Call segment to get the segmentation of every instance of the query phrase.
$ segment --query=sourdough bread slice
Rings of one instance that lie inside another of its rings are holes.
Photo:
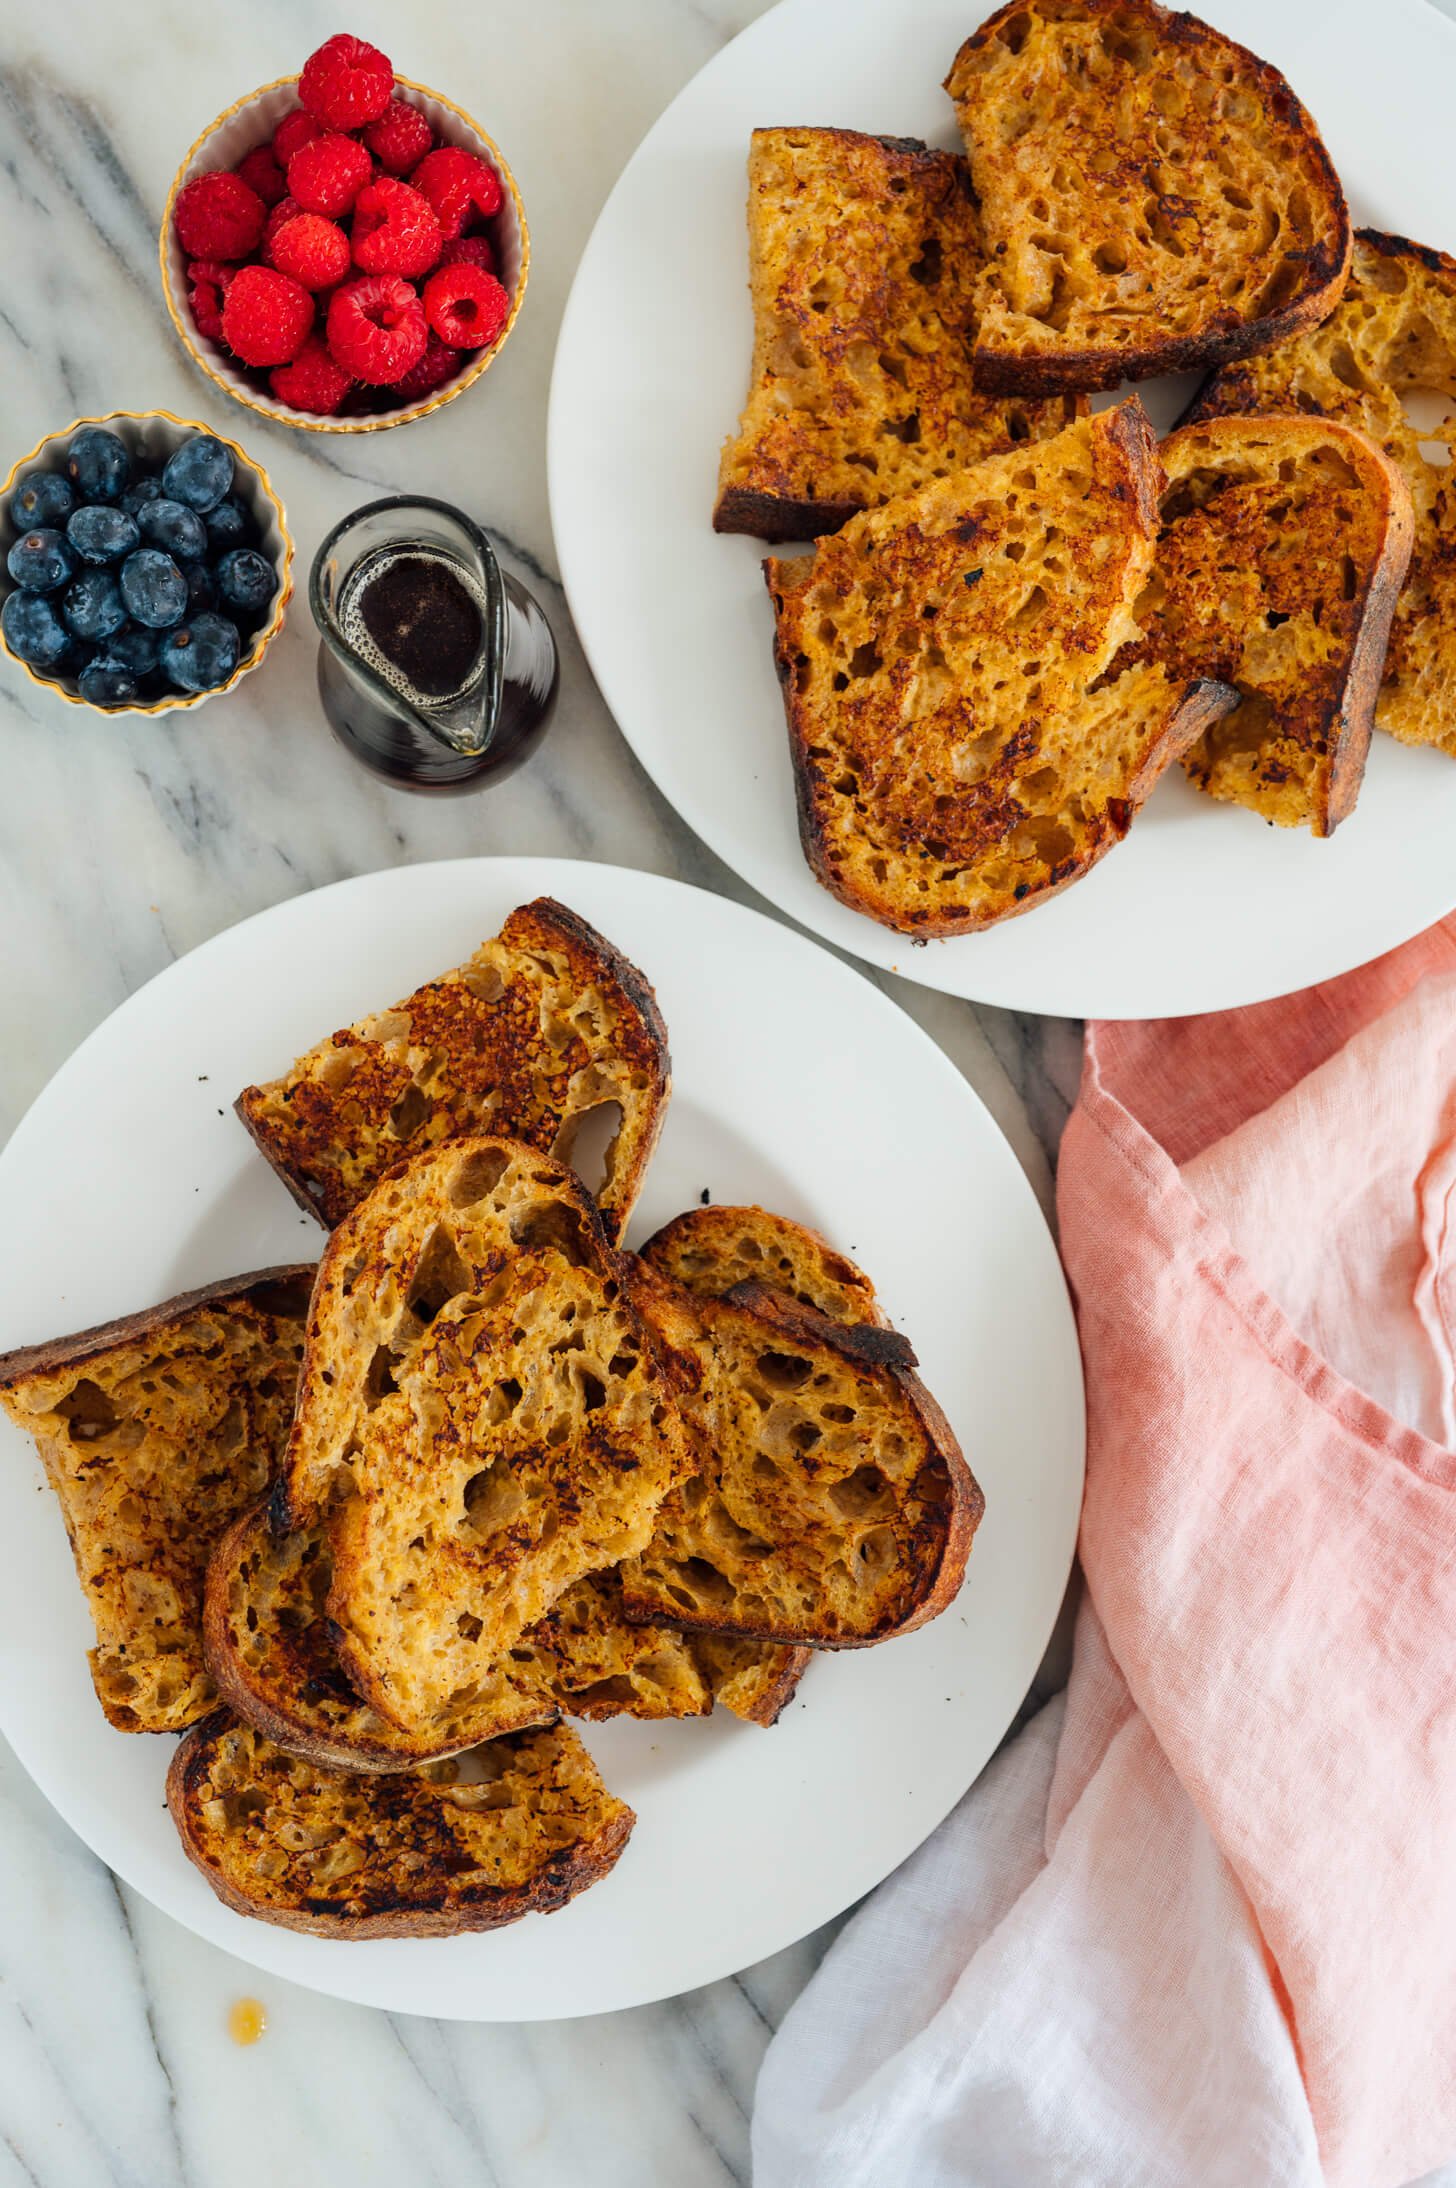
[[[808,1227],[755,1206],[708,1205],[690,1209],[660,1228],[640,1249],[638,1260],[686,1290],[720,1297],[740,1282],[760,1281],[835,1320],[886,1325],[871,1281],[853,1262]]]
[[[1404,742],[1456,753],[1456,475],[1451,462],[1451,428],[1456,425],[1456,258],[1404,238],[1369,229],[1357,231],[1350,282],[1336,310],[1321,324],[1254,359],[1215,373],[1189,411],[1190,422],[1237,414],[1295,412],[1341,420],[1372,438],[1399,467],[1412,494],[1416,538],[1408,576],[1397,603],[1375,715],[1376,726]],[[1448,406],[1445,416],[1414,424],[1403,406],[1407,396],[1438,397]]]
[[[589,1195],[566,1166],[508,1139],[466,1139],[421,1155],[386,1178],[335,1231],[322,1259],[311,1310],[297,1412],[274,1513],[281,1529],[322,1523],[333,1560],[328,1606],[345,1675],[364,1701],[403,1731],[428,1737],[474,1705],[500,1658],[573,1582],[643,1547],[666,1489],[684,1472],[687,1450],[671,1373],[621,1282],[622,1266]]]
[[[708,1714],[717,1700],[755,1722],[772,1723],[796,1688],[808,1653],[758,1642],[717,1645],[664,1627],[628,1624],[615,1574],[598,1574],[578,1582],[478,1682],[478,1695],[465,1709],[422,1736],[405,1733],[372,1710],[349,1686],[339,1663],[327,1605],[333,1569],[326,1538],[314,1529],[278,1535],[269,1526],[266,1500],[234,1525],[216,1548],[209,1566],[205,1614],[207,1662],[225,1705],[276,1744],[321,1765],[367,1772],[414,1768],[510,1732],[553,1721],[562,1713],[596,1720],[621,1715],[656,1719]]]
[[[961,124],[979,204],[985,259],[974,301],[979,319],[973,363],[978,388],[1040,396],[1217,364],[1262,350],[1323,319],[1338,300],[1348,269],[1351,228],[1341,186],[1314,123],[1278,72],[1191,14],[1171,13],[1151,0],[1010,0],[961,46],[946,82]]]
[[[1117,651],[1137,635],[1133,609],[1152,568],[1162,474],[1148,417],[1135,398],[1038,444],[1010,452],[856,518],[807,557],[766,562],[804,852],[818,880],[847,906],[915,938],[972,932],[1023,911],[1074,882],[1122,838],[1159,777],[1236,697],[1207,679],[1179,686],[1160,667],[1138,664],[1114,680],[1104,674]]]
[[[984,1502],[949,1425],[913,1371],[915,1354],[903,1336],[881,1326],[838,1322],[760,1282],[738,1283],[721,1298],[682,1288],[650,1266],[639,1265],[634,1285],[644,1313],[671,1346],[694,1362],[694,1387],[683,1403],[697,1440],[698,1471],[667,1494],[648,1546],[621,1567],[627,1615],[817,1647],[861,1647],[921,1625],[944,1609],[958,1591]]]
[[[216,1283],[94,1329],[0,1356],[0,1405],[36,1442],[61,1509],[97,1642],[88,1655],[96,1693],[109,1722],[123,1732],[177,1732],[214,1708],[217,1696],[203,1664],[202,1628],[203,1571],[212,1545],[238,1512],[262,1492],[284,1450],[291,1420],[313,1268],[293,1265]]]
[[[1211,796],[1247,806],[1267,820],[1328,836],[1353,808],[1361,785],[1392,616],[1412,549],[1411,497],[1395,465],[1365,436],[1339,423],[1297,417],[1227,418],[1185,428],[1162,445],[1167,480],[1157,562],[1138,614],[1144,637],[1123,659],[1159,661],[1176,681],[1208,670],[1239,691],[1241,703],[1210,728],[1182,761],[1187,774]]]
[[[185,1850],[219,1898],[234,1911],[281,1927],[343,1940],[383,1937],[437,1937],[499,1928],[530,1913],[556,1911],[608,1873],[621,1854],[635,1821],[632,1811],[607,1791],[580,1740],[564,1726],[521,1733],[416,1773],[374,1776],[331,1770],[279,1748],[222,1710],[196,1726],[178,1746],[167,1777],[167,1803]]]
[[[1076,413],[1075,397],[1042,402],[984,396],[972,385],[973,289],[980,270],[979,230],[966,161],[914,141],[830,127],[756,129],[748,160],[750,288],[755,326],[749,393],[737,434],[723,448],[714,523],[719,532],[746,532],[774,542],[832,532],[851,515],[1015,444],[1054,433]]]
[[[321,1041],[280,1078],[243,1090],[236,1108],[255,1141],[302,1205],[331,1226],[340,1221],[387,1171],[409,1156],[450,1139],[482,1131],[503,1134],[571,1163],[588,1119],[617,1123],[592,1181],[609,1237],[621,1235],[662,1127],[670,1092],[668,1037],[652,988],[641,973],[588,923],[548,897],[517,908],[466,964],[424,985],[390,1010],[371,1015]]]

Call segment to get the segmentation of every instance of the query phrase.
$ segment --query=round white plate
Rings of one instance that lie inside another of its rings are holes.
[[[266,1969],[343,1997],[408,2012],[486,2020],[561,2017],[631,2006],[721,1977],[786,1945],[863,1895],[924,1838],[984,1765],[1016,1712],[1046,1643],[1070,1566],[1082,1479],[1082,1390],[1075,1332],[1052,1240],[1016,1161],[974,1093],[932,1041],[864,979],[781,925],[708,894],[636,872],[553,860],[485,859],[405,868],[344,882],[263,913],[197,949],[127,1001],[61,1069],[0,1155],[0,1349],[77,1329],[215,1278],[318,1254],[322,1235],[253,1149],[230,1105],[241,1086],[279,1070],[315,1039],[459,961],[522,900],[553,893],[615,940],[655,983],[671,1034],[676,1093],[632,1235],[640,1237],[709,1190],[715,1200],[756,1200],[820,1227],[868,1267],[954,1426],[988,1498],[964,1593],[937,1622],[902,1641],[815,1660],[783,1721],[768,1732],[731,1718],[587,1728],[607,1783],[637,1809],[638,1827],[615,1872],[565,1911],[499,1933],[448,1940],[338,1943],[275,1930],[225,1910],[183,1856],[161,1804],[170,1739],[121,1735],[104,1724],[84,1662],[90,1632],[56,1509],[29,1441],[0,1416],[0,1725],[55,1808],[114,1870],[187,1926]]]
[[[1203,798],[1174,769],[1117,851],[1063,896],[985,934],[915,945],[836,903],[812,878],[798,845],[782,706],[770,656],[772,620],[760,572],[761,542],[715,536],[710,523],[720,445],[737,423],[752,342],[744,234],[747,142],[754,125],[836,124],[956,146],[955,116],[940,84],[961,41],[990,8],[969,0],[785,0],[703,68],[649,134],[609,198],[580,265],[561,331],[550,408],[550,487],[555,540],[574,617],[603,694],[645,768],[694,829],[769,900],[833,943],[935,988],[1007,1007],[1068,1015],[1152,1016],[1211,1011],[1290,991],[1366,961],[1442,916],[1456,901],[1456,764],[1378,736],[1358,810],[1330,842],[1267,827],[1253,814]],[[1456,250],[1456,169],[1449,156],[1449,90],[1456,73],[1456,28],[1421,0],[1211,0],[1199,11],[1284,70],[1320,124],[1358,220]],[[1175,415],[1168,382],[1143,388],[1161,427]]]

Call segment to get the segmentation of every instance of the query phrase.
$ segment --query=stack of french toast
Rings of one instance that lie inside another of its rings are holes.
[[[1407,415],[1413,393],[1456,399],[1456,258],[1350,222],[1341,183],[1312,120],[1280,73],[1205,23],[1147,0],[1011,0],[960,46],[946,79],[965,153],[825,126],[756,130],[749,158],[749,247],[755,339],[748,404],[720,462],[716,528],[815,549],[765,562],[805,855],[818,880],[847,906],[917,939],[972,932],[1034,907],[1082,876],[1124,836],[1164,772],[1177,763],[1202,793],[1324,838],[1355,808],[1373,730],[1456,754],[1455,497],[1443,427]],[[1137,394],[1094,410],[1092,395],[1189,370],[1205,375],[1177,428],[1160,446]]]
[[[671,1098],[668,1036],[650,984],[609,942],[564,906],[543,898],[518,908],[468,962],[319,1043],[280,1077],[245,1089],[236,1108],[263,1157],[329,1232],[318,1266],[277,1267],[208,1286],[108,1325],[0,1357],[0,1406],[33,1437],[60,1503],[95,1632],[91,1676],[106,1720],[121,1733],[179,1733],[166,1799],[185,1850],[227,1905],[272,1923],[342,1939],[478,1931],[563,1905],[613,1868],[635,1821],[566,1720],[702,1717],[717,1705],[770,1728],[818,1649],[868,1646],[925,1623],[957,1594],[983,1501],[954,1436],[862,1271],[813,1231],[758,1207],[693,1206],[630,1254],[622,1244]]]

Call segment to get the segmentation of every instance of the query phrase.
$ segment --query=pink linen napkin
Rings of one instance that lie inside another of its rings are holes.
[[[1294,998],[1205,1019],[1089,1027],[1082,1088],[1061,1149],[1058,1209],[1087,1368],[1090,1462],[1080,1550],[1088,1583],[1069,1692],[1028,1726],[921,1853],[850,1924],[768,2052],[753,2126],[757,2188],[966,2188],[996,2183],[1394,2188],[1456,2154],[1456,939],[1456,918],[1372,966]]]

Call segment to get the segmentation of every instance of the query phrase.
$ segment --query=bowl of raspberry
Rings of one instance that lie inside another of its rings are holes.
[[[315,431],[369,432],[426,416],[479,380],[499,353],[522,306],[529,264],[529,238],[519,192],[499,148],[468,114],[438,93],[400,78],[379,48],[342,33],[311,54],[298,76],[279,80],[239,101],[208,128],[188,152],[170,193],[161,233],[161,272],[169,315],[192,358],[224,391],[266,415]]]
[[[0,492],[0,649],[35,682],[74,704],[114,713],[156,714],[197,704],[228,689],[259,664],[282,622],[292,588],[292,545],[283,508],[264,471],[234,443],[200,424],[158,411],[79,420],[48,436],[13,466]]]

